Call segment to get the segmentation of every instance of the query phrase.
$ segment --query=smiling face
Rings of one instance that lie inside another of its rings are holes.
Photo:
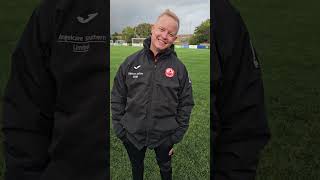
[[[151,34],[152,32],[151,39],[151,43],[150,48],[154,55],[170,47],[176,39],[177,38],[178,26],[178,22],[171,17],[167,15],[162,15],[152,27]]]

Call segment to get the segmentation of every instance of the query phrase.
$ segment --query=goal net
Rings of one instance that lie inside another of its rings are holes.
[[[125,40],[116,40],[113,44],[113,45],[118,46],[127,46],[128,44],[128,42],[127,44]]]
[[[143,41],[147,38],[132,38],[132,46],[142,47],[143,45]]]

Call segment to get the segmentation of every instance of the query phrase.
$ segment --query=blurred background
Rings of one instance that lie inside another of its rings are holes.
[[[304,180],[320,179],[320,84],[318,79],[320,75],[320,57],[319,53],[320,31],[320,14],[316,13],[320,5],[319,1],[311,0],[307,2],[283,0],[251,1],[232,0],[233,4],[240,12],[246,23],[259,56],[262,67],[269,124],[272,132],[272,138],[261,155],[257,180],[289,180],[293,179]],[[9,74],[10,70],[10,56],[33,10],[40,0],[34,0],[22,1],[12,0],[2,2],[0,8],[0,92],[2,97]],[[0,179],[3,180],[4,162],[2,150],[3,146],[0,142]],[[208,169],[207,163],[202,170],[197,171],[196,177],[207,177]],[[197,27],[202,23],[190,22],[186,29],[186,34],[194,32],[192,27]],[[0,104],[0,121],[2,121],[2,98]],[[184,168],[176,171],[193,171],[190,169]],[[150,18],[136,17],[148,22]],[[196,136],[191,131],[189,136]],[[119,31],[121,29],[112,31],[111,33]],[[202,158],[209,158],[205,154]],[[136,24],[127,24],[131,27]],[[199,99],[204,98],[200,94]],[[197,142],[191,142],[195,146]],[[120,55],[117,59],[122,60]],[[128,49],[128,53],[133,52]],[[206,133],[203,133],[204,138]],[[190,147],[185,145],[180,146]]]

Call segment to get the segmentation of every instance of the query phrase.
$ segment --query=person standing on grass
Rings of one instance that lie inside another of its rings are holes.
[[[157,161],[160,168],[160,172],[162,180],[168,180],[172,179],[171,157],[173,153],[173,145],[181,141],[188,128],[191,111],[194,105],[191,82],[186,68],[182,62],[178,59],[174,49],[173,43],[176,39],[179,28],[179,18],[171,11],[166,9],[158,18],[151,30],[151,36],[144,40],[143,49],[129,56],[121,65],[115,77],[111,95],[112,123],[116,136],[121,139],[126,149],[131,162],[133,179],[136,180],[142,180],[144,172],[144,161],[145,153],[147,148],[154,149]]]
[[[214,31],[213,35],[214,41],[213,46],[213,69],[212,78],[214,82],[213,86],[212,103],[212,111],[213,121],[212,126],[213,136],[211,146],[212,152],[212,179],[219,180],[254,180],[259,160],[259,154],[270,138],[270,132],[267,121],[264,98],[264,91],[262,79],[261,66],[256,52],[250,39],[248,31],[238,11],[232,6],[228,0],[213,0],[213,17]]]

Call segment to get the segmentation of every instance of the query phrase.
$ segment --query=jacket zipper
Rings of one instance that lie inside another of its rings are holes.
[[[152,76],[151,81],[151,90],[149,98],[149,107],[148,120],[147,118],[148,122],[148,125],[146,133],[146,146],[150,145],[149,144],[149,139],[150,141],[149,134],[149,133],[151,129],[149,128],[153,127],[151,125],[153,124],[152,120],[151,116],[152,117],[151,113],[152,103],[153,94],[154,90],[153,91],[154,87],[155,74],[157,66],[157,62],[158,61],[154,60]]]

